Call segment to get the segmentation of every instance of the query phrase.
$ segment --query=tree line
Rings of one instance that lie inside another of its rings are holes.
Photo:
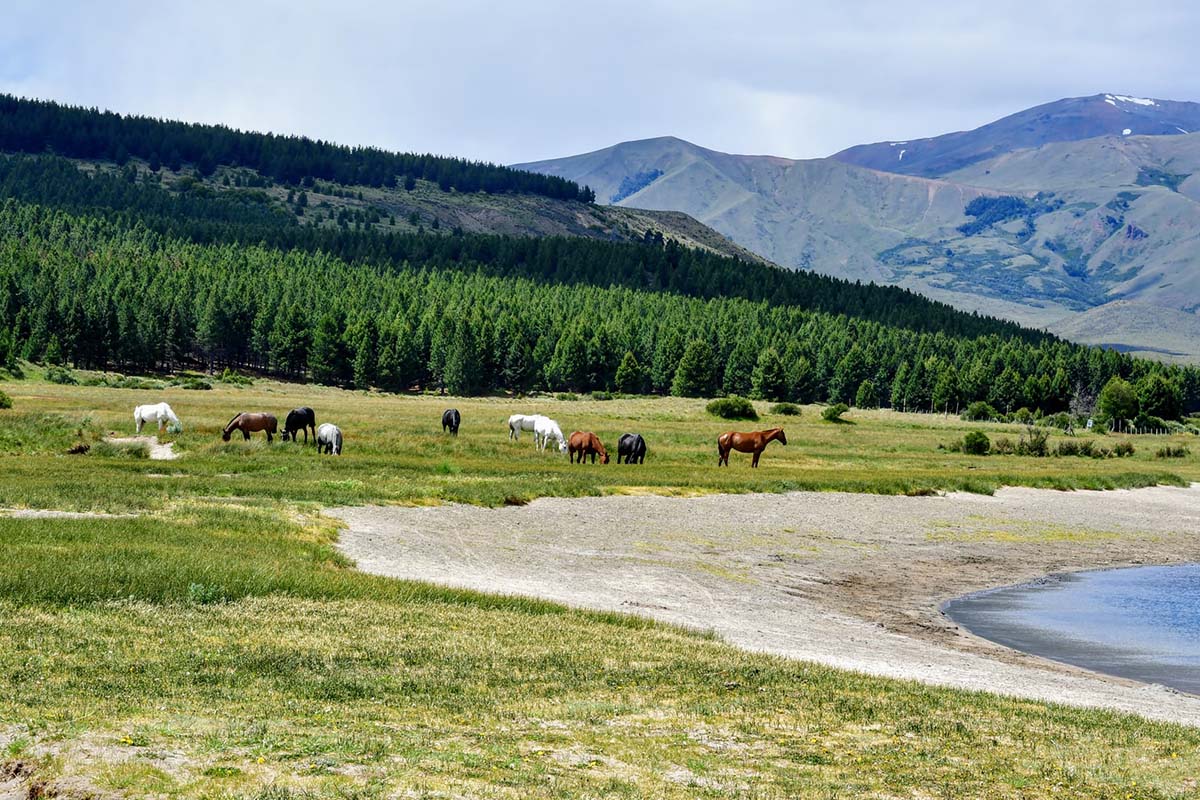
[[[72,158],[108,160],[123,166],[131,158],[143,159],[155,172],[163,166],[177,172],[185,164],[193,164],[202,175],[211,175],[219,165],[248,168],[282,183],[296,184],[317,179],[344,184],[391,187],[407,178],[436,182],[444,191],[535,194],[558,199],[594,202],[594,192],[565,179],[518,170],[494,164],[429,154],[397,153],[371,147],[350,147],[303,137],[240,131],[226,126],[156,119],[0,94],[0,150],[29,153],[52,152]]]
[[[139,224],[165,236],[212,244],[264,244],[270,247],[328,253],[350,263],[367,263],[399,270],[423,267],[535,279],[542,282],[624,287],[677,293],[700,298],[735,297],[850,315],[922,331],[938,331],[957,336],[993,334],[1039,340],[1049,336],[1006,321],[965,312],[898,287],[863,284],[807,272],[789,270],[684,247],[660,235],[648,235],[643,242],[614,242],[576,237],[527,237],[458,233],[443,235],[388,233],[366,227],[301,225],[260,191],[226,190],[184,181],[182,191],[170,190],[129,166],[120,171],[82,172],[75,163],[58,157],[0,157],[0,196],[110,219],[124,227]]]
[[[1200,409],[1200,369],[1171,366],[1052,339],[1001,335],[961,336],[896,327],[870,320],[741,298],[701,298],[615,286],[552,284],[520,277],[427,268],[402,270],[370,263],[352,264],[325,253],[235,244],[205,245],[165,237],[139,224],[131,225],[8,201],[0,209],[0,360],[18,355],[38,361],[134,371],[191,367],[267,370],[296,380],[398,391],[438,388],[457,394],[535,390],[652,392],[694,396],[753,394],[770,400],[827,401],[942,412],[982,399],[1004,412],[1026,407],[1049,413],[1066,410],[1080,392],[1096,396],[1115,376],[1137,384],[1150,374],[1160,376],[1181,413]]]

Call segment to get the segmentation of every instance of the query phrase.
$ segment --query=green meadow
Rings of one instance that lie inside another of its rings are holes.
[[[52,384],[37,378],[0,383],[15,407],[0,412],[0,508],[89,512],[76,518],[0,517],[0,780],[21,767],[44,795],[235,798],[336,797],[817,797],[1191,797],[1200,768],[1200,731],[1133,717],[887,680],[736,650],[708,636],[627,616],[584,612],[523,598],[492,596],[364,575],[336,551],[337,525],[319,512],[327,505],[372,503],[525,503],[537,497],[653,492],[678,494],[806,489],[906,493],[957,490],[988,492],[1001,485],[1106,488],[1200,481],[1195,437],[1129,437],[1137,452],[1125,459],[977,457],[937,449],[975,428],[1016,439],[1022,429],[935,416],[850,411],[847,425],[824,422],[816,406],[793,416],[732,423],[706,416],[701,401],[666,398],[595,400],[408,397],[275,383],[152,391]],[[640,431],[650,444],[645,466],[568,464],[565,455],[535,453],[529,433],[510,443],[504,423],[510,413],[537,411],[555,417],[565,430],[594,430],[611,448],[622,431]],[[304,445],[220,440],[220,429],[237,411],[262,409],[279,415],[303,403],[344,430],[345,455],[319,456]],[[143,449],[104,445],[106,435],[133,435],[132,406],[168,399],[186,427],[173,441],[179,460],[149,461]],[[727,470],[716,468],[715,437],[722,429],[785,426],[790,444],[770,446],[757,471],[738,453]],[[441,434],[440,414],[449,405],[461,409],[464,424],[457,440]],[[1191,447],[1184,458],[1158,459],[1154,453],[1166,443]],[[82,441],[89,454],[65,455]]]

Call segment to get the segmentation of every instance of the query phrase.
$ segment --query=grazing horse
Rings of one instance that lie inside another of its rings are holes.
[[[570,436],[568,444],[569,456],[571,463],[575,463],[575,458],[578,453],[578,463],[583,464],[589,454],[594,465],[598,453],[601,457],[601,464],[609,464],[609,456],[598,436],[591,432],[574,431]]]
[[[782,428],[774,428],[769,430],[745,433],[741,432],[727,432],[720,435],[717,440],[719,456],[718,466],[723,465],[728,466],[728,460],[731,449],[741,452],[748,452],[753,453],[752,468],[757,467],[761,453],[771,441],[778,440],[783,446],[787,444],[786,437]]]
[[[624,463],[629,464],[633,463],[640,464],[644,462],[647,447],[644,439],[640,434],[632,433],[626,433],[621,436],[618,442],[618,463]]]
[[[135,408],[133,414],[137,434],[141,433],[143,426],[146,422],[153,422],[157,423],[159,434],[163,431],[165,425],[170,432],[182,432],[182,424],[167,402],[161,402],[157,404],[140,405]]]
[[[316,441],[318,453],[341,455],[343,439],[341,430],[335,425],[328,423],[324,423],[317,429],[316,436]]]
[[[560,453],[565,453],[568,449],[567,440],[557,422],[543,416],[536,416],[534,427],[535,444],[540,451],[544,452],[551,438],[557,441]]]
[[[223,430],[222,439],[228,443],[234,430],[240,430],[243,434],[245,440],[250,440],[250,432],[265,431],[268,443],[273,442],[273,436],[277,430],[277,418],[272,414],[257,412],[242,412],[234,417]]]
[[[513,440],[519,440],[520,431],[535,431],[536,422],[540,419],[547,419],[541,415],[535,415],[513,414],[508,418],[509,438]],[[536,431],[535,433],[535,446],[537,442]]]
[[[300,407],[289,412],[286,417],[283,433],[281,437],[284,441],[297,441],[296,432],[303,430],[306,445],[308,443],[309,429],[311,428],[315,439],[317,430],[315,419],[315,413],[311,407]]]
[[[448,430],[452,436],[457,436],[461,421],[461,415],[457,409],[451,408],[443,412],[442,419],[442,425],[444,434]]]

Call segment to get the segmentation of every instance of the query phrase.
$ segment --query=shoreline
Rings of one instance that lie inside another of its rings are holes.
[[[941,613],[973,636],[1016,651],[1103,675],[1150,685],[1159,684],[1187,695],[1200,697],[1200,674],[1193,663],[1197,658],[1180,639],[1181,627],[1158,627],[1153,619],[1138,620],[1128,611],[1131,600],[1138,606],[1148,601],[1155,603],[1159,619],[1178,619],[1171,609],[1162,607],[1166,597],[1178,597],[1182,587],[1164,585],[1184,571],[1193,580],[1200,563],[1114,567],[1055,573],[1032,581],[973,592],[942,604]],[[1102,625],[1097,625],[1100,609],[1105,609]],[[1070,617],[1063,616],[1063,610],[1070,610]]]
[[[735,646],[878,675],[1080,706],[1102,707],[1200,727],[1200,697],[1096,673],[1010,649],[969,633],[940,612],[943,604],[966,594],[1026,582],[1051,573],[1200,560],[1200,484],[1102,492],[1004,489],[991,496],[956,493],[931,498],[815,492],[776,495],[636,496],[538,499],[525,506],[492,509],[469,506],[339,508],[325,512],[346,522],[338,547],[364,571],[497,593],[534,596],[582,608],[631,613],[716,634]]]

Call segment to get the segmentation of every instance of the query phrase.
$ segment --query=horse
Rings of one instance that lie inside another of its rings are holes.
[[[543,453],[550,439],[555,439],[558,443],[560,454],[568,451],[568,443],[558,423],[546,417],[538,415],[535,420],[534,428],[535,444]]]
[[[578,463],[583,464],[589,454],[594,465],[598,453],[601,457],[601,464],[609,464],[609,456],[599,438],[592,432],[575,431],[570,436],[568,443],[569,457],[573,464],[578,453]]]
[[[277,418],[272,414],[257,412],[241,412],[232,419],[223,430],[222,439],[228,443],[234,430],[240,430],[243,434],[245,440],[250,440],[250,432],[265,431],[268,443],[273,442],[273,436],[277,430]]]
[[[141,433],[143,426],[146,422],[153,422],[157,423],[159,433],[162,433],[165,425],[168,431],[176,433],[183,431],[182,424],[166,401],[155,404],[142,405],[135,407],[133,414],[137,434]]]
[[[315,413],[311,407],[302,407],[291,410],[286,416],[283,433],[281,437],[283,441],[298,441],[294,433],[303,430],[306,444],[308,443],[309,429],[311,428],[315,439],[317,430],[315,419]]]
[[[728,466],[728,460],[731,449],[741,452],[748,452],[753,453],[752,468],[757,468],[761,453],[771,441],[777,440],[784,445],[788,444],[782,427],[769,430],[745,433],[732,431],[721,434],[717,441],[719,457],[718,466],[723,465]]]
[[[453,408],[444,411],[442,418],[442,425],[444,434],[448,429],[452,436],[457,436],[461,421],[461,415],[457,409]]]
[[[541,415],[535,415],[513,414],[508,418],[509,438],[512,440],[519,440],[520,431],[535,431],[535,427],[537,420],[546,418]],[[536,432],[535,434],[535,446],[537,442]]]
[[[343,440],[341,429],[330,423],[323,423],[317,430],[315,435],[318,453],[341,455]]]
[[[647,447],[644,439],[640,434],[632,433],[625,433],[618,440],[618,463],[624,463],[629,464],[633,463],[640,464],[644,462]]]

